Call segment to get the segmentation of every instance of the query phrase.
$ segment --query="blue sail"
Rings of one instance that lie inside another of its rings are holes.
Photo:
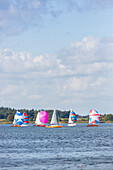
[[[73,111],[72,110],[70,114],[71,118],[71,120],[74,124],[77,120],[77,117],[75,112]]]
[[[18,125],[22,125],[23,121],[23,117],[21,113],[18,111],[15,113],[14,120],[14,124]]]

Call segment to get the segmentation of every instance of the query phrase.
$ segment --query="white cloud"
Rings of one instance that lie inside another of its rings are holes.
[[[34,63],[37,63],[38,61],[40,64],[43,59],[43,56],[41,55],[39,56],[37,56],[33,59]]]
[[[52,55],[46,54],[38,56],[32,57],[32,55],[26,52],[15,52],[8,49],[0,50],[0,81],[1,79],[0,90],[1,88],[0,95],[1,93],[0,100],[1,104],[12,107],[20,107],[18,106],[29,108],[33,107],[34,108],[52,108],[56,107],[64,109],[74,108],[78,107],[78,111],[80,108],[80,112],[83,112],[84,109],[88,109],[88,103],[90,107],[98,107],[106,109],[105,103],[112,109],[111,103],[108,102],[108,98],[113,99],[113,89],[112,91],[113,83],[113,64],[112,60],[113,48],[113,38],[111,37],[102,39],[98,39],[93,37],[86,37],[80,42],[73,42],[68,49],[61,50],[58,54]],[[105,53],[103,52],[108,51]]]
[[[14,94],[17,90],[17,86],[13,85],[7,85],[4,89],[3,88],[2,95],[9,95]]]
[[[106,82],[106,79],[102,77],[99,77],[95,82],[91,83],[91,86],[96,86],[94,87],[102,86],[102,84]]]
[[[33,95],[29,96],[29,99],[34,99],[32,100],[37,99],[41,99],[41,95]]]

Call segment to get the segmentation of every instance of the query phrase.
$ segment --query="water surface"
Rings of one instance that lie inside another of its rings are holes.
[[[79,169],[92,170],[96,169],[105,170],[103,169],[112,170],[113,168],[113,124],[99,124],[99,127],[86,127],[86,124],[77,124],[76,127],[69,127],[65,124],[62,128],[55,128],[51,129],[43,127],[34,127],[32,124],[27,127],[11,127],[11,125],[0,125],[0,169],[3,170],[16,170],[14,169],[20,170],[24,169],[26,170],[30,169],[31,170],[62,170]]]

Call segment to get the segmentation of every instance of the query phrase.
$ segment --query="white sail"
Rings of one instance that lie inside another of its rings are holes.
[[[15,122],[15,118],[14,118],[13,122],[14,126],[16,123]]]
[[[70,124],[74,122],[71,120],[71,115],[72,109],[71,109],[69,117],[68,123],[70,123]]]
[[[41,125],[42,124],[39,119],[39,113],[37,113],[37,115],[35,123],[39,125]]]
[[[68,126],[75,126],[76,125],[76,121],[77,121],[75,112],[71,109],[70,112],[68,123]]]
[[[56,114],[56,110],[54,110],[51,121],[51,124],[57,124],[57,119]]]
[[[13,123],[15,126],[16,122],[15,121],[16,117],[14,114],[14,118]]]
[[[13,123],[15,126],[15,114],[14,117]]]

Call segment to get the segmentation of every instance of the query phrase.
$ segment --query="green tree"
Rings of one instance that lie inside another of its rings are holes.
[[[7,121],[13,121],[13,115],[11,114],[10,113],[7,117]]]
[[[109,114],[104,117],[104,121],[113,121],[113,115],[111,114]]]
[[[35,121],[37,116],[37,114],[35,112],[33,120]]]
[[[31,117],[30,116],[29,121],[33,121],[33,117]]]

